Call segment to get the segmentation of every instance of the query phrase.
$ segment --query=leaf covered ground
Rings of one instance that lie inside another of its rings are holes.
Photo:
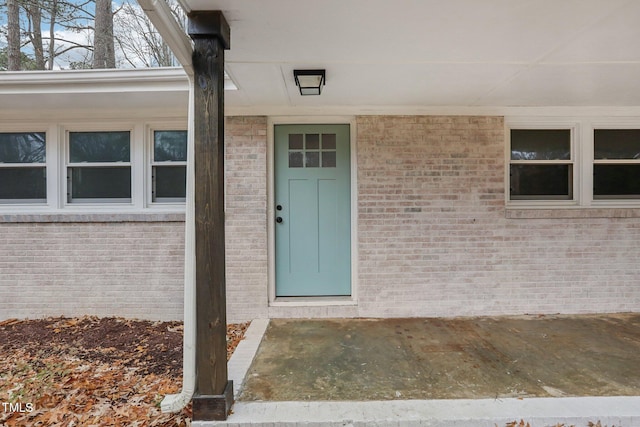
[[[181,322],[155,322],[115,318],[82,317],[78,318],[53,318],[21,321],[9,320],[0,322],[0,426],[161,426],[184,426],[190,424],[191,406],[176,414],[165,414],[160,411],[160,402],[165,395],[179,392],[182,382],[182,349],[183,327]],[[229,357],[243,336],[249,323],[229,325],[227,329],[227,349]]]

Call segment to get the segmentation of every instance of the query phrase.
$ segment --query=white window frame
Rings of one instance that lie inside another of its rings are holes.
[[[45,170],[46,183],[44,199],[0,199],[0,205],[15,207],[23,205],[31,207],[34,206],[47,206],[50,190],[49,164],[50,160],[50,133],[48,128],[40,125],[25,127],[26,126],[15,127],[0,127],[0,133],[44,133],[45,137],[45,162],[41,163],[4,163],[0,162],[0,169],[27,168],[32,168],[37,167]]]
[[[180,206],[184,207],[186,202],[186,192],[184,199],[180,198],[163,198],[160,200],[154,200],[154,191],[155,181],[153,177],[153,171],[155,167],[170,166],[187,166],[187,161],[174,161],[156,162],[154,158],[154,131],[187,131],[187,124],[182,121],[170,121],[168,122],[147,124],[145,134],[146,138],[146,157],[149,161],[146,161],[146,179],[147,183],[145,192],[147,201],[146,206],[156,208]]]
[[[594,160],[594,130],[599,129],[640,129],[640,117],[595,117],[561,117],[557,118],[541,117],[505,117],[505,203],[506,209],[612,209],[621,208],[640,208],[640,199],[626,198],[608,198],[594,199],[593,190],[593,178],[594,164],[603,163],[617,163],[621,164],[640,163],[640,161],[624,160]],[[510,166],[513,162],[511,158],[511,147],[510,134],[512,129],[571,129],[571,144],[573,167],[573,200],[510,200]]]
[[[505,202],[507,207],[522,208],[567,208],[579,206],[581,198],[581,169],[580,165],[581,151],[579,140],[580,124],[573,120],[550,120],[530,119],[528,120],[521,120],[507,121],[505,125]],[[560,199],[553,196],[546,198],[511,199],[511,192],[510,187],[511,183],[510,174],[512,164],[543,165],[571,165],[572,171],[571,193],[569,199]],[[511,130],[570,130],[570,160],[511,160]]]
[[[593,188],[593,166],[596,164],[636,164],[640,165],[640,159],[613,159],[609,160],[595,159],[594,147],[595,143],[595,138],[594,136],[595,130],[602,129],[613,130],[640,129],[640,118],[630,118],[624,119],[617,118],[613,119],[601,119],[590,121],[588,128],[589,135],[588,152],[589,168],[588,173],[590,181],[590,189]],[[640,198],[611,197],[595,199],[592,189],[590,195],[589,204],[594,207],[618,207],[622,208],[627,207],[640,207]]]
[[[59,196],[61,200],[61,206],[64,208],[90,207],[97,208],[105,206],[136,206],[136,190],[139,179],[136,172],[137,154],[136,141],[141,135],[135,124],[129,123],[97,123],[95,124],[86,124],[61,126],[60,130],[62,135],[60,147],[62,167],[59,176],[61,183],[60,187],[63,190]],[[69,180],[69,169],[74,167],[128,167],[131,175],[131,197],[118,199],[106,198],[85,198],[72,200],[70,195]],[[72,163],[70,160],[70,134],[76,132],[120,132],[122,131],[129,132],[130,157],[128,162],[92,162],[90,166],[85,163]]]
[[[58,191],[56,175],[58,171],[56,161],[57,157],[53,148],[57,143],[57,126],[43,122],[17,122],[19,123],[3,124],[0,128],[0,132],[5,133],[31,133],[36,132],[45,134],[45,162],[37,165],[43,165],[46,171],[47,195],[45,200],[15,199],[17,200],[5,199],[0,202],[0,210],[5,211],[13,211],[26,208],[30,211],[34,211],[39,212],[49,210],[55,205],[54,201]],[[12,167],[17,164],[11,163]],[[32,165],[32,163],[28,163],[25,165]]]

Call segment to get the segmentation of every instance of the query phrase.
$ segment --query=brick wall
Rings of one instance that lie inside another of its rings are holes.
[[[118,316],[167,320],[182,318],[183,287],[184,222],[106,222],[98,223],[0,223],[0,319],[53,316],[74,316],[79,315]]]
[[[554,211],[529,219],[506,218],[504,202],[504,125],[501,117],[392,117],[364,116],[357,119],[358,149],[359,316],[450,316],[488,314],[608,312],[640,310],[640,270],[635,259],[640,250],[640,221],[636,218],[591,218],[580,213],[568,218],[550,218]]]
[[[640,272],[635,257],[640,251],[640,220],[631,209],[504,211],[504,123],[501,117],[392,116],[362,116],[357,118],[358,262],[357,305],[318,305],[311,307],[268,306],[267,207],[267,121],[265,117],[228,117],[226,123],[226,181],[227,299],[229,322],[263,317],[418,316],[449,316],[490,314],[609,312],[640,311]],[[0,222],[0,318],[90,314],[167,319],[182,319],[184,222],[48,222],[17,223],[9,221]]]
[[[130,317],[167,320],[183,318],[184,220],[166,222],[166,215],[152,213],[141,216],[161,218],[155,222],[141,221],[136,214],[97,215],[0,215],[0,318],[89,315]],[[231,117],[226,119],[226,176],[227,300],[229,322],[267,316],[267,237],[266,222],[267,166],[266,117]],[[103,217],[107,222],[91,222]]]
[[[268,280],[267,235],[267,124],[266,117],[228,117],[226,121],[226,151],[225,155],[226,193],[226,273],[228,318],[232,321],[267,317]]]

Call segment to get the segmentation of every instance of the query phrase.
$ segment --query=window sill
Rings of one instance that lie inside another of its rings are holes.
[[[102,222],[185,222],[185,213],[155,212],[146,212],[144,213],[58,213],[0,214],[0,223],[79,223]]]
[[[640,218],[640,208],[630,208],[614,207],[608,208],[604,207],[592,208],[582,208],[578,207],[568,208],[531,208],[507,207],[505,210],[505,217],[508,219],[562,219],[585,218]]]

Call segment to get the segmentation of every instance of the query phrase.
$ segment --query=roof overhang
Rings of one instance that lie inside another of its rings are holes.
[[[633,0],[528,0],[515,2],[511,0],[399,0],[329,0],[313,3],[294,0],[179,0],[187,11],[222,10],[231,27],[231,49],[226,52],[226,69],[240,90],[226,94],[227,114],[283,114],[348,113],[465,110],[499,110],[516,107],[602,107],[619,108],[640,106],[640,86],[636,82],[640,69],[640,2]],[[321,96],[301,97],[294,83],[294,68],[323,68],[327,70],[327,80]],[[160,25],[159,29],[167,41],[175,38],[175,26]],[[147,10],[150,3],[162,0],[140,0]],[[151,12],[163,15],[159,8]]]
[[[23,117],[27,119],[42,118],[48,116],[90,116],[99,114],[103,117],[114,116],[122,116],[124,111],[128,117],[148,115],[150,111],[157,116],[186,116],[189,84],[187,76],[182,68],[155,68],[157,69],[79,70],[17,72],[3,72],[0,76],[0,112],[3,117]]]

